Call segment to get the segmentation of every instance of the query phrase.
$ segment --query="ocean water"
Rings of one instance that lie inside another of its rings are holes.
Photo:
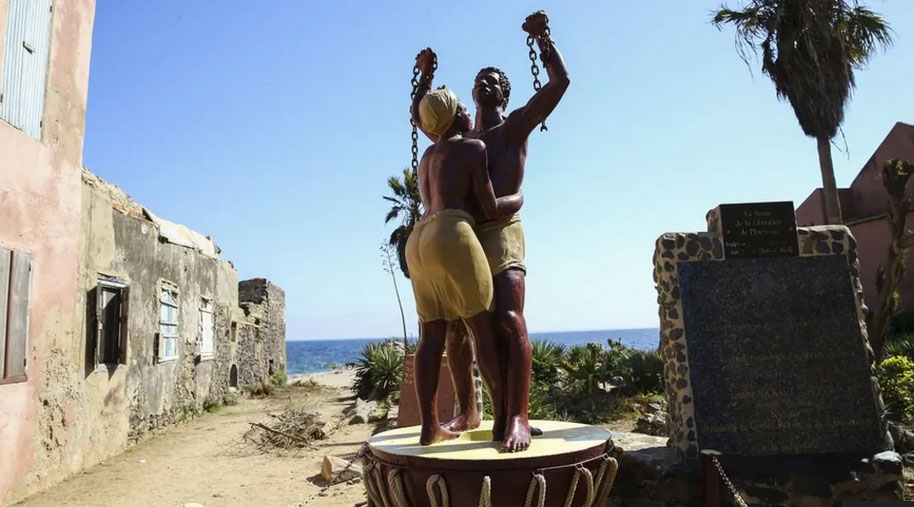
[[[330,370],[334,364],[342,367],[348,362],[355,362],[360,356],[360,352],[365,343],[384,340],[379,338],[367,339],[319,340],[287,341],[287,374],[323,372]],[[619,341],[624,345],[641,350],[653,350],[659,345],[659,328],[645,328],[643,329],[628,329],[531,333],[531,339],[546,339],[567,345],[580,345],[593,342],[605,344],[609,338]]]

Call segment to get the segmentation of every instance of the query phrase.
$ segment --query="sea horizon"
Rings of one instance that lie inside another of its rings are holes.
[[[392,338],[402,340],[401,337],[313,339],[287,340],[287,373],[291,375],[317,373],[331,371],[334,366],[342,367],[359,359],[363,346],[367,343],[382,341]],[[606,344],[609,339],[617,340],[626,346],[641,350],[655,350],[659,344],[659,327],[608,329],[597,330],[529,332],[531,340],[545,339],[568,346],[582,345],[588,343]],[[409,336],[409,340],[415,340],[417,336]]]
[[[597,329],[561,330],[527,331],[531,338],[546,334],[573,333],[617,332],[622,331],[642,331],[655,330],[659,331],[658,327],[645,326],[643,327],[617,328]],[[402,339],[402,335],[391,335],[384,337],[378,336],[366,337],[304,338],[286,338],[285,342],[327,341],[371,340],[384,340],[392,338],[398,339]],[[409,333],[408,338],[418,338],[418,334]]]

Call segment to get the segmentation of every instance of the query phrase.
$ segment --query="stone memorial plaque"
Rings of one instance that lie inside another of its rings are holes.
[[[694,426],[699,448],[717,450],[726,455],[746,456],[867,453],[886,447],[860,327],[848,263],[843,254],[811,257],[766,257],[720,261],[681,262],[678,268],[695,416]]]
[[[793,202],[781,202],[730,204],[719,205],[725,255],[727,259],[773,256],[795,256],[799,254],[796,223]]]

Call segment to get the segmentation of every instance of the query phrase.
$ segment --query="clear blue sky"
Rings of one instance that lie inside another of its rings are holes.
[[[732,30],[718,31],[707,22],[719,0],[659,1],[493,2],[236,1],[99,1],[94,30],[84,164],[161,216],[212,236],[242,277],[266,276],[286,289],[288,339],[394,336],[402,331],[390,276],[381,269],[378,247],[391,230],[384,227],[386,179],[409,164],[408,93],[414,55],[427,45],[439,52],[438,84],[449,84],[472,108],[470,90],[477,69],[491,64],[505,69],[512,81],[511,107],[523,104],[533,92],[522,24],[525,15],[541,7],[549,12],[553,35],[567,62],[573,83],[548,122],[550,131],[531,135],[522,215],[528,240],[527,320],[531,331],[657,327],[656,293],[651,279],[653,243],[662,232],[703,230],[705,212],[722,202],[792,200],[798,205],[820,181],[814,141],[804,137],[787,103],[777,102],[772,86],[753,62],[753,75],[735,54]],[[844,126],[849,153],[834,152],[837,183],[846,187],[896,121],[914,122],[914,1],[874,0],[867,5],[884,14],[896,31],[896,45],[862,72]],[[418,332],[409,281],[399,278],[410,333]]]

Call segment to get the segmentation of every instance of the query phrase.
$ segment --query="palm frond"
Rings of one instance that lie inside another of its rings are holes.
[[[855,6],[841,23],[846,31],[847,51],[851,64],[858,68],[865,64],[879,49],[888,49],[893,43],[892,30],[882,16],[870,10],[860,6]]]
[[[389,223],[393,219],[399,216],[403,209],[401,205],[393,206],[386,216],[385,220],[385,224]]]

